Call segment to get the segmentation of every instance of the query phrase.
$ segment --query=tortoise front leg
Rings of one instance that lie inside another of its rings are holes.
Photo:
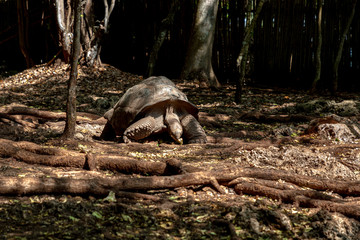
[[[188,143],[206,143],[207,141],[206,135],[205,132],[200,124],[194,116],[190,114],[186,114],[181,120],[181,124],[183,127],[183,134]]]
[[[125,131],[123,135],[123,139],[125,143],[128,143],[132,141],[130,140],[134,140],[136,141],[147,137],[151,135],[156,129],[156,121],[153,116],[148,116],[143,118],[142,118],[129,126]]]

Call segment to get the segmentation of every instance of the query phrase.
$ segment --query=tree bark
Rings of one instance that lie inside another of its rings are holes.
[[[0,177],[0,195],[49,194],[57,193],[106,195],[111,191],[127,195],[124,191],[164,189],[170,189],[195,185],[210,185],[220,193],[225,195],[224,186],[233,187],[238,194],[247,194],[265,196],[305,207],[311,207],[322,208],[330,211],[339,212],[347,216],[356,218],[360,218],[360,210],[356,196],[360,196],[360,181],[331,180],[308,176],[277,170],[235,167],[231,168],[218,168],[212,171],[203,171],[197,168],[193,169],[189,166],[183,166],[179,160],[170,159],[165,162],[153,162],[141,161],[122,156],[110,155],[96,155],[55,148],[44,147],[30,142],[15,142],[8,140],[0,139],[0,157],[8,157],[31,164],[42,164],[57,167],[73,167],[93,170],[104,169],[128,173],[153,174],[164,176],[144,176],[132,177],[128,176],[104,178],[85,177],[81,179],[48,177],[44,178],[26,177]],[[325,192],[337,193],[330,195]]]
[[[64,0],[56,0],[55,2],[56,14],[57,23],[58,27],[59,45],[61,46],[65,63],[69,63],[70,62],[71,50],[71,39],[73,36],[71,32],[71,23],[70,18],[72,9],[70,1],[71,0],[67,0],[66,7],[67,5],[67,10],[65,10],[65,5]]]
[[[246,70],[246,63],[248,56],[248,52],[251,39],[253,36],[253,32],[259,15],[262,9],[263,3],[264,5],[265,0],[260,0],[257,6],[255,14],[250,24],[247,25],[245,29],[245,33],[244,38],[242,42],[242,47],[240,51],[240,53],[237,59],[237,66],[239,74],[238,77],[236,84],[235,100],[236,104],[241,102],[241,98],[243,87]],[[247,16],[248,24],[250,21],[250,11],[248,11],[248,18]],[[248,9],[250,5],[250,2],[248,2]]]
[[[63,149],[43,147],[34,143],[28,142],[16,142],[4,139],[0,139],[0,157],[11,157],[17,160],[30,164],[38,164],[55,167],[70,167],[93,170],[99,170],[97,169],[116,171],[124,173],[134,173],[146,175],[169,175],[181,173],[183,167],[180,161],[174,159],[170,159],[165,162],[158,161],[158,162],[139,161],[138,159],[124,156],[116,155],[85,154]]]
[[[316,91],[316,88],[321,76],[321,62],[322,42],[322,14],[323,2],[322,0],[318,0],[318,14],[317,29],[316,33],[317,37],[317,44],[315,56],[315,75],[310,92],[313,93]]]
[[[83,17],[81,23],[81,41],[83,49],[82,55],[83,54],[84,55],[84,59],[86,60],[88,51],[91,49],[91,44],[92,38],[94,35],[94,30],[93,28],[95,25],[94,9],[93,2],[92,0],[87,0],[84,6]]]
[[[76,116],[76,92],[78,60],[80,52],[80,33],[81,5],[80,0],[75,0],[74,3],[75,14],[74,15],[74,37],[72,49],[71,63],[71,67],[70,76],[68,84],[68,95],[67,102],[66,119],[66,123],[64,131],[62,138],[69,139],[73,139],[75,134]]]
[[[110,7],[107,0],[103,0],[105,9],[104,18],[98,26],[95,26],[96,22],[94,16],[94,7],[93,0],[86,0],[81,20],[81,43],[82,47],[80,51],[85,61],[81,63],[90,66],[101,66],[101,61],[100,54],[101,50],[101,46],[104,37],[108,32],[109,19],[115,5],[115,0],[111,0]],[[66,0],[66,5],[64,0],[56,0],[55,2],[57,23],[58,27],[59,41],[63,51],[64,61],[70,63],[72,38],[74,37],[71,31],[72,25],[71,15],[73,11],[70,0]]]
[[[32,59],[30,54],[29,37],[29,23],[28,4],[28,0],[17,0],[17,9],[18,27],[19,43],[20,49],[24,57],[26,62],[27,68],[34,66],[34,63]]]
[[[353,0],[351,13],[348,19],[341,36],[339,45],[338,49],[334,63],[333,68],[333,75],[332,90],[333,94],[337,92],[338,88],[338,70],[340,62],[342,56],[343,48],[345,40],[350,28],[350,26],[354,17],[355,13],[356,6],[357,0]]]
[[[66,112],[54,112],[36,109],[27,107],[23,105],[12,104],[8,106],[0,107],[0,121],[5,122],[12,121],[27,127],[33,128],[37,128],[39,124],[44,124],[47,120],[58,121],[66,121]],[[102,125],[106,124],[107,120],[100,116],[93,114],[80,112],[77,113],[76,122],[81,123],[99,124]],[[27,121],[31,118],[31,122]]]
[[[198,3],[196,15],[191,35],[183,69],[181,74],[181,78],[186,79],[198,80],[202,84],[205,86],[219,87],[220,85],[212,67],[212,53],[214,37],[219,0],[200,0]]]
[[[258,175],[255,177],[264,179],[273,178],[274,182],[270,186],[264,185],[264,181],[256,182],[250,182],[244,178],[239,181],[236,181],[235,190],[238,194],[247,194],[265,196],[294,204],[298,204],[303,207],[320,208],[330,211],[339,212],[349,217],[360,218],[360,210],[357,199],[346,198],[331,196],[327,194],[311,190],[303,190],[296,187],[294,189],[290,186],[282,187],[287,183],[281,183],[279,189],[276,185],[280,179],[284,182],[284,175],[286,180],[290,179],[301,178],[297,182],[307,184],[313,187],[312,181],[318,182],[316,178],[307,177],[294,174],[277,174],[273,175],[274,171],[269,171],[262,169],[243,169],[239,168],[232,172],[227,171],[207,172],[198,172],[169,176],[149,176],[143,177],[89,178],[83,179],[61,178],[52,177],[46,178],[22,177],[0,177],[0,195],[49,194],[54,193],[107,195],[111,191],[116,192],[140,190],[169,189],[194,185],[211,185],[224,195],[224,191],[218,183],[225,184],[241,175]],[[359,182],[355,182],[335,181],[331,183],[326,179],[321,183],[326,191],[332,191],[331,185],[341,184],[342,188],[350,190],[349,195],[354,196],[359,195]]]
[[[175,15],[178,8],[179,8],[181,1],[179,0],[173,0],[173,1],[168,14],[166,18],[162,20],[160,28],[159,33],[153,45],[153,48],[150,54],[149,59],[146,75],[147,76],[149,77],[153,75],[154,70],[156,63],[159,51],[169,31],[170,26],[173,24]]]
[[[350,202],[348,203],[345,201],[334,199],[327,195],[321,194],[317,192],[305,190],[281,190],[274,188],[269,187],[258,184],[240,183],[235,186],[235,191],[239,194],[247,194],[265,196],[270,198],[275,199],[288,203],[296,204],[301,207],[316,208],[321,208],[330,211],[334,212],[338,212],[345,215],[349,217],[358,218],[360,217],[360,208],[356,202]]]
[[[84,53],[85,64],[89,66],[99,66],[102,64],[100,56],[101,47],[104,37],[108,34],[109,24],[110,17],[115,5],[115,0],[111,0],[110,7],[107,0],[103,0],[105,10],[104,17],[100,25],[96,29],[95,26],[94,13],[94,9],[92,0],[86,1],[84,12],[84,16],[81,30],[83,42],[84,50],[83,55]],[[93,30],[98,29],[95,31]]]
[[[206,184],[217,185],[217,182],[228,186],[232,186],[240,183],[244,183],[244,178],[251,178],[261,182],[253,182],[268,187],[286,190],[302,190],[291,186],[305,187],[320,191],[330,191],[345,196],[360,196],[360,181],[331,180],[285,172],[278,170],[251,168],[234,167],[230,169],[232,170],[219,168],[213,171],[204,171],[200,169],[191,170],[191,166],[182,166],[181,162],[171,159],[164,162],[148,162],[117,155],[110,155],[88,154],[63,149],[43,147],[34,143],[28,142],[16,142],[4,139],[0,139],[0,157],[12,157],[17,160],[32,164],[41,164],[56,167],[69,167],[84,168],[92,170],[100,169],[117,171],[127,173],[137,173],[147,175],[161,175],[178,174],[182,172],[191,172],[185,174],[174,176],[171,178],[151,178],[138,181],[148,181],[147,186],[136,188],[146,190],[154,188],[170,188],[184,186]],[[157,179],[163,181],[150,186],[151,181]],[[281,179],[285,184],[277,183]],[[310,196],[308,192],[302,195]],[[174,180],[167,182],[164,179]],[[128,188],[122,188],[123,191]]]

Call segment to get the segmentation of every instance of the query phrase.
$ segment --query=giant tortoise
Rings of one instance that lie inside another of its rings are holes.
[[[115,138],[117,136],[122,136],[125,143],[141,140],[151,135],[167,132],[176,142],[182,144],[184,139],[184,143],[207,143],[206,135],[198,120],[198,110],[195,105],[189,102],[185,94],[178,89],[172,81],[165,77],[160,76],[158,77],[151,77],[134,86],[127,90],[114,107],[105,113],[104,117],[108,120],[100,137],[107,140]]]

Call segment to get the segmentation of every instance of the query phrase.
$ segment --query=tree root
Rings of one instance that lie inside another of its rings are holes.
[[[295,204],[301,207],[314,208],[321,208],[329,211],[341,213],[349,217],[360,218],[360,208],[358,204],[334,198],[318,192],[314,191],[302,190],[303,191],[295,190],[282,190],[261,185],[257,184],[244,183],[240,183],[235,186],[235,191],[239,194],[245,194],[265,196],[274,199],[280,200],[284,202],[289,203]]]
[[[238,168],[231,174],[241,177],[245,177],[261,179],[275,181],[281,180],[290,183],[294,184],[300,187],[307,187],[315,190],[324,191],[331,191],[338,194],[345,196],[360,196],[360,181],[349,181],[333,180],[323,179],[315,177],[307,176],[291,173],[277,171],[268,169],[248,168]],[[230,181],[234,179],[229,180],[225,177],[227,176],[223,174],[224,178],[218,181]]]
[[[177,174],[182,171],[182,166],[180,162],[176,160],[169,160],[166,162],[151,162],[141,161],[128,157],[116,155],[103,155],[79,153],[77,152],[63,149],[43,147],[31,142],[16,142],[4,139],[0,139],[0,157],[12,157],[17,160],[25,162],[29,164],[40,164],[55,167],[72,167],[93,170],[100,169],[123,172],[126,173],[138,173],[146,175],[166,175]]]
[[[31,116],[39,119],[46,120],[66,120],[66,112],[55,112],[36,109],[25,106],[25,105],[12,104],[10,105],[4,106],[0,108],[0,120],[4,121],[6,119],[13,121],[20,124],[24,126],[35,127],[34,124],[21,119],[22,118],[18,116]],[[103,118],[94,114],[78,112],[77,115],[77,122],[88,122],[101,124],[105,124],[106,120]]]
[[[21,178],[17,177],[0,177],[0,194],[5,195],[42,194],[60,193],[75,194],[83,195],[86,194],[100,195],[105,196],[111,191],[118,193],[125,191],[136,191],[140,190],[144,191],[156,189],[171,189],[179,187],[184,187],[192,185],[212,185],[215,177],[218,181],[219,177],[210,172],[197,172],[170,176],[153,176],[130,178],[132,177],[106,178],[78,179],[64,178],[43,178],[25,177]],[[239,194],[247,194],[264,196],[282,201],[288,203],[296,204],[302,207],[321,208],[331,211],[341,213],[349,217],[360,218],[360,208],[357,202],[337,198],[312,190],[294,190],[280,189],[264,186],[256,183],[245,182],[236,184],[235,191]]]
[[[5,113],[0,112],[0,121],[4,122],[11,121],[15,122],[24,126],[30,127],[35,129],[36,125],[30,122],[22,120],[21,117],[17,116],[13,116]]]
[[[29,142],[15,142],[8,140],[0,139],[0,157],[10,157],[31,164],[41,164],[56,167],[73,167],[94,170],[99,169],[156,176],[105,178],[73,179],[69,178],[0,177],[0,195],[48,194],[53,193],[81,194],[106,195],[111,191],[130,198],[144,198],[156,201],[160,199],[143,196],[136,196],[126,191],[146,191],[156,189],[170,189],[195,185],[210,185],[220,193],[225,194],[224,186],[233,187],[238,194],[244,194],[259,195],[298,205],[302,207],[314,207],[339,212],[349,217],[360,218],[360,208],[358,204],[360,193],[360,182],[335,180],[330,180],[267,169],[233,167],[229,168],[219,168],[214,171],[207,171],[182,165],[180,161],[175,159],[170,159],[166,161],[152,162],[143,161],[129,157],[114,155],[89,154],[56,148],[45,147]],[[332,192],[330,196],[325,191]],[[311,189],[304,190],[304,186]]]
[[[129,177],[109,178],[76,179],[66,178],[52,178],[18,177],[0,177],[0,194],[5,195],[43,194],[56,193],[83,194],[106,195],[111,191],[116,192],[121,191],[142,190],[163,189],[174,188],[193,185],[209,185],[213,179],[206,173],[200,172],[198,173],[192,173],[169,176],[157,176],[139,177],[133,178]]]
[[[183,171],[187,168],[182,166],[181,162],[173,159],[166,162],[152,162],[140,161],[134,158],[115,155],[86,154],[68,150],[55,148],[43,147],[31,142],[16,142],[4,139],[0,139],[0,156],[5,157],[12,157],[18,160],[31,164],[41,164],[56,167],[73,167],[94,170],[99,169],[117,171],[127,173],[137,173],[145,175],[166,175],[177,174],[190,171]],[[271,183],[271,187],[276,186],[280,188],[281,183],[272,181],[283,180],[286,184],[282,184],[284,190],[297,187],[307,187],[316,190],[324,191],[328,190],[341,195],[348,196],[360,196],[360,183],[352,181],[331,180],[277,171],[276,170],[252,168],[243,168],[239,167],[231,170],[225,169],[219,169],[213,172],[208,176],[213,176],[212,182],[209,180],[216,190],[221,191],[217,182],[221,182],[229,185],[233,185],[239,182],[243,182],[243,179],[236,178],[244,177],[256,179],[266,186]],[[199,172],[201,168],[190,172]],[[264,180],[268,180],[266,184]]]
[[[245,112],[239,117],[243,120],[247,120],[260,122],[264,123],[279,122],[306,122],[310,121],[314,119],[314,117],[309,116],[300,114],[282,115],[274,115],[264,114],[260,112],[255,111],[253,112]]]

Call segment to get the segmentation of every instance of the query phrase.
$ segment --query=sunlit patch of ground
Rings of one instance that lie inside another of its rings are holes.
[[[237,195],[232,188],[224,187],[226,194],[221,194],[207,185],[167,190],[154,190],[146,193],[161,197],[162,201],[132,200],[116,197],[115,199],[92,196],[49,195],[0,197],[0,235],[7,239],[230,239],[234,233],[241,239],[355,239],[359,236],[360,225],[357,220],[323,210],[303,208],[257,196]],[[209,170],[224,167],[230,168],[236,166],[272,169],[332,179],[360,180],[360,147],[356,139],[352,142],[344,142],[337,139],[323,139],[316,134],[303,138],[302,133],[310,122],[265,122],[242,119],[245,113],[254,112],[264,114],[303,114],[320,117],[328,113],[339,114],[351,112],[353,118],[358,119],[358,102],[352,100],[353,96],[343,94],[335,98],[328,96],[317,96],[322,100],[307,106],[315,98],[303,92],[248,88],[241,104],[233,103],[234,87],[225,85],[218,90],[203,89],[192,83],[174,80],[200,110],[200,121],[208,135],[209,145],[176,145],[166,140],[127,144],[94,140],[92,136],[100,136],[103,124],[78,124],[76,141],[60,142],[56,139],[64,128],[64,123],[50,121],[33,129],[11,122],[0,122],[0,137],[18,141],[31,141],[51,147],[59,147],[80,152],[128,156],[143,161],[165,161],[169,159],[179,159],[185,164]],[[69,73],[67,65],[59,64],[51,66],[38,66],[0,81],[0,106],[16,103],[47,110],[65,111],[66,83]],[[106,65],[96,70],[84,68],[79,71],[78,86],[78,111],[94,113],[100,116],[113,105],[126,90],[144,78],[123,72],[111,66]],[[111,177],[123,174],[110,171],[89,171],[71,168],[56,168],[22,163],[10,158],[0,158],[0,176],[32,177]]]

